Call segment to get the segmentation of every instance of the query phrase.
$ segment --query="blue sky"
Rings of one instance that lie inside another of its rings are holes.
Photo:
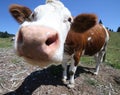
[[[98,17],[98,18],[102,20],[102,21],[105,26],[110,28],[114,30],[115,32],[120,25],[120,0],[61,0],[65,5],[71,12],[73,16],[77,16],[78,14],[85,13],[95,13]],[[45,2],[45,0],[0,0],[0,7],[1,11],[0,16],[0,31],[9,31],[7,32],[15,34],[17,31],[19,27],[19,24],[13,19],[8,10],[9,6],[10,5],[15,3],[18,4],[24,5],[28,7],[32,10],[39,5],[44,4]]]

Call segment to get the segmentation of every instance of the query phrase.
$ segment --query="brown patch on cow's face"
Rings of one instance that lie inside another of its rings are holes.
[[[17,22],[21,24],[22,23],[26,20],[29,20],[29,17],[32,12],[29,8],[19,5],[15,4],[12,4],[9,9],[9,10],[11,14],[15,19]]]
[[[97,21],[97,16],[93,14],[80,14],[82,15],[78,15],[78,16],[74,18],[74,21],[71,26],[71,30],[73,30],[75,32],[85,32],[86,31],[95,25],[96,25]]]

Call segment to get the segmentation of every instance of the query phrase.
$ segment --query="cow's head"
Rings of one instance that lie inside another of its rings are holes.
[[[21,56],[30,63],[38,65],[42,67],[49,65],[52,63],[58,63],[62,61],[64,44],[66,37],[67,34],[70,28],[71,18],[72,17],[70,11],[58,0],[46,0],[46,4],[45,5],[41,5],[36,8],[35,8],[33,12],[28,8],[20,5],[14,4],[10,6],[10,12],[15,19],[20,23],[20,27],[17,34],[16,33],[15,44],[15,48],[17,55]]]

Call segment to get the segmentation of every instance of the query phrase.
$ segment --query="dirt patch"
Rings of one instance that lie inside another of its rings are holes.
[[[112,69],[114,68],[107,66],[109,65],[102,64],[101,67],[100,71],[98,76],[94,76],[88,71],[92,69],[91,68],[87,68],[83,63],[81,67],[80,65],[78,68],[75,77],[75,84],[76,82],[75,88],[71,89],[67,88],[67,86],[63,84],[61,80],[62,76],[62,69],[61,65],[57,66],[52,66],[43,70],[42,70],[38,67],[36,67],[32,66],[25,62],[20,58],[15,55],[13,50],[11,49],[0,49],[0,95],[120,95],[120,82],[119,84],[120,76],[120,70]]]

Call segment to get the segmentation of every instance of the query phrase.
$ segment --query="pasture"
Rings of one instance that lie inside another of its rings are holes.
[[[100,68],[100,72],[97,77],[91,74],[90,74],[89,70],[91,69],[95,66],[93,58],[89,57],[82,57],[82,60],[80,65],[77,70],[77,73],[75,77],[76,86],[72,89],[68,89],[61,81],[62,74],[62,70],[61,66],[52,66],[44,70],[42,70],[38,67],[32,66],[28,64],[22,59],[18,57],[14,54],[13,46],[13,42],[10,41],[11,38],[0,38],[0,95],[13,91],[12,93],[16,95],[65,95],[120,95],[120,46],[120,33],[116,33],[112,32],[109,34],[111,35],[107,51],[106,59],[105,61]],[[5,95],[13,95],[9,93]]]
[[[13,45],[12,41],[11,43],[11,38],[0,38],[0,48],[9,48],[10,46],[10,49]]]

